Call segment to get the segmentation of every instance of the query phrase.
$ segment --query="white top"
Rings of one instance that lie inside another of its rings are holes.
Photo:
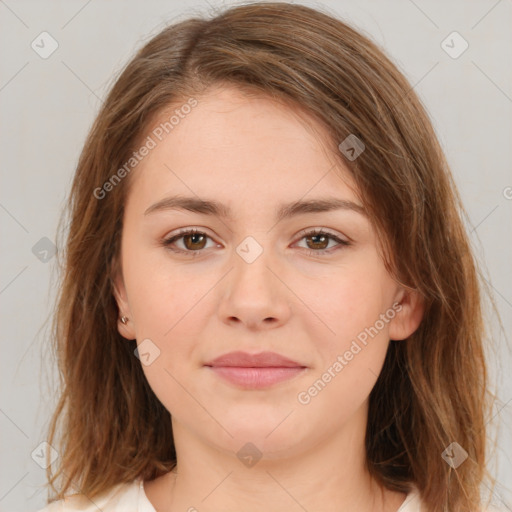
[[[144,490],[142,479],[137,479],[130,483],[118,484],[102,495],[95,498],[94,503],[88,498],[83,495],[74,495],[61,500],[57,500],[36,512],[98,512],[99,508],[103,512],[157,512],[147,497]],[[412,492],[408,494],[405,500],[396,512],[421,512],[420,506],[421,502],[419,495],[415,487]]]

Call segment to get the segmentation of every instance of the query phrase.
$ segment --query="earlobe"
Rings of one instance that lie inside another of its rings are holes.
[[[419,326],[423,317],[425,306],[424,300],[420,293],[416,290],[408,288],[401,288],[399,295],[396,302],[400,305],[396,309],[396,314],[390,323],[389,328],[389,337],[393,340],[404,340],[413,334]]]
[[[121,335],[122,336],[127,339],[135,339],[134,325],[132,319],[130,308],[128,303],[126,290],[120,268],[118,267],[114,273],[112,281],[113,294],[117,304],[119,312],[118,323],[118,330]]]

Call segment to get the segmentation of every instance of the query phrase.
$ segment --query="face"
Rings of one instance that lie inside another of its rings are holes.
[[[296,111],[263,97],[251,99],[235,88],[218,87],[197,98],[198,102],[161,141],[153,134],[156,145],[129,176],[132,181],[125,208],[120,260],[115,292],[121,315],[129,317],[127,325],[118,324],[123,337],[137,340],[143,370],[155,394],[170,413],[174,424],[218,449],[235,452],[248,441],[271,458],[301,452],[340,432],[347,424],[366,421],[367,398],[382,367],[389,341],[404,339],[414,331],[421,317],[415,296],[401,288],[387,272],[379,252],[376,235],[363,210],[349,172],[322,147],[329,134],[313,120],[299,117]],[[256,354],[270,351],[295,362],[285,369],[281,360],[258,361],[255,368],[226,367],[226,363],[208,367],[215,358],[234,351]],[[332,208],[296,206],[304,202],[338,201]],[[170,199],[176,197],[192,199],[184,209]],[[200,208],[200,201],[213,202],[216,209],[210,204]],[[170,118],[164,114],[155,126]],[[262,368],[271,364],[280,368]]]

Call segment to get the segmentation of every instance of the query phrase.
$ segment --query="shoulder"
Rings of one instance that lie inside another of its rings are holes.
[[[420,495],[419,491],[415,485],[412,485],[411,491],[407,495],[405,500],[396,512],[423,512],[428,509],[425,504]],[[493,504],[489,504],[488,506],[483,508],[480,512],[505,512],[511,510],[503,504],[499,506]]]
[[[410,486],[411,488],[404,501],[396,512],[424,512],[426,509],[422,499],[421,498],[419,490],[415,484],[411,483]]]
[[[45,506],[44,508],[37,510],[37,512],[62,512],[63,510],[63,500],[59,500],[51,503]]]
[[[138,479],[128,483],[121,483],[114,486],[107,491],[92,499],[82,494],[74,494],[48,504],[36,512],[98,512],[99,509],[103,512],[120,512],[129,509],[136,511],[139,510],[140,490],[140,483]]]
[[[496,505],[490,504],[486,509],[485,507],[484,512],[506,512],[510,510],[511,509],[502,502],[503,504],[498,506]]]

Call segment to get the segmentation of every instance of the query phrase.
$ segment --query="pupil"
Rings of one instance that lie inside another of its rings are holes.
[[[187,248],[191,248],[190,245],[194,245],[198,243],[200,243],[201,242],[197,240],[197,238],[202,239],[200,238],[204,238],[204,236],[200,234],[190,234],[185,237],[186,240],[188,241],[192,240],[191,244],[189,243],[185,244],[187,245]]]
[[[319,242],[317,241],[314,242],[315,247],[319,243],[325,245],[325,242],[327,238],[325,235],[313,235],[309,237],[308,238],[316,240],[321,239],[323,240]],[[319,248],[325,248],[323,246]],[[318,248],[317,246],[316,248]]]

